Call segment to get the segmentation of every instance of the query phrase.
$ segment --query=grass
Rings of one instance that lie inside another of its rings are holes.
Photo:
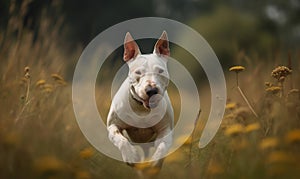
[[[12,14],[11,18],[14,22],[4,30],[0,30],[0,51],[1,65],[0,70],[1,76],[0,97],[1,101],[0,112],[0,178],[58,178],[128,178],[137,177],[135,171],[122,162],[111,159],[98,152],[86,141],[77,124],[73,113],[71,95],[71,82],[67,78],[70,65],[77,60],[83,48],[76,49],[72,52],[64,51],[59,38],[60,30],[62,26],[60,21],[51,22],[46,16],[42,18],[40,30],[37,35],[37,39],[33,41],[33,32],[20,24],[21,18],[18,14]],[[224,118],[220,129],[211,143],[203,149],[198,149],[197,144],[204,124],[199,124],[195,131],[195,138],[186,142],[181,148],[166,158],[163,168],[157,178],[293,178],[299,178],[300,123],[299,71],[300,67],[295,56],[295,64],[290,68],[293,72],[282,79],[277,75],[275,79],[271,75],[273,68],[286,61],[268,59],[269,63],[261,62],[258,57],[238,62],[247,68],[238,74],[239,82],[238,86],[244,90],[243,97],[235,86],[236,79],[233,73],[226,72],[228,91],[228,101]],[[107,97],[106,100],[98,104],[105,117],[111,100]],[[109,90],[105,87],[98,86],[96,91]],[[99,93],[96,98],[103,100],[104,93]],[[174,109],[178,109],[180,102],[174,101]],[[253,107],[257,114],[256,118],[249,106]],[[170,91],[171,97],[178,96],[175,92]],[[46,30],[51,33],[44,36]],[[201,114],[201,119],[207,117]],[[247,97],[247,104],[243,98]],[[200,101],[203,105],[207,102]]]

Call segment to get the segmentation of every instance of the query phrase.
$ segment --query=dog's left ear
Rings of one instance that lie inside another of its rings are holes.
[[[170,56],[170,52],[169,45],[168,37],[166,31],[163,31],[162,35],[161,36],[156,43],[154,48],[154,52],[152,52],[158,55],[163,55]]]

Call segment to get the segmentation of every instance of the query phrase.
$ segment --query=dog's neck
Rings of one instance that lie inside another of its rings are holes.
[[[139,105],[143,105],[143,102],[141,101],[136,93],[136,92],[133,86],[131,86],[130,89],[130,95],[133,100]]]
[[[134,87],[132,85],[130,88],[129,96],[130,94],[130,100],[129,98],[131,106],[131,107],[135,112],[143,114],[147,114],[151,111],[150,109],[145,107],[143,103],[142,99],[139,98],[135,91]]]

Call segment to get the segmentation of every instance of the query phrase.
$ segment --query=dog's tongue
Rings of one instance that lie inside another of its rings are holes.
[[[151,108],[149,109],[153,108],[157,107],[157,106],[159,99],[158,100],[159,96],[160,95],[154,95],[152,96],[146,100],[145,99],[144,104],[146,108]]]

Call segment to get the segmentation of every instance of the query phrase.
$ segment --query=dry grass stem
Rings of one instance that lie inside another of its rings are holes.
[[[237,88],[242,97],[248,106],[249,108],[255,116],[257,119],[258,117],[258,116],[256,112],[255,112],[253,108],[249,102],[247,98],[241,89],[239,85],[239,80],[238,76],[239,72],[244,71],[245,69],[245,67],[241,66],[234,66],[230,68],[229,71],[232,71],[236,73],[236,82]]]
[[[198,123],[201,113],[201,109],[199,109],[196,119],[194,121],[194,127],[192,132],[191,141],[189,145],[189,162],[184,166],[187,167],[191,164],[192,160],[192,152],[193,144],[195,137],[195,133]]]
[[[238,85],[237,88],[242,97],[248,106],[251,111],[255,116],[257,119],[258,117],[258,116],[256,112],[255,112],[253,108],[249,102],[247,98],[244,94],[240,87]]]

